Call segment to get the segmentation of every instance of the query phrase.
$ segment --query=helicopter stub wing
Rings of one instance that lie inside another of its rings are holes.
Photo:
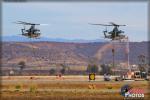
[[[120,35],[116,37],[112,40],[121,40],[126,38],[126,36],[124,35]]]

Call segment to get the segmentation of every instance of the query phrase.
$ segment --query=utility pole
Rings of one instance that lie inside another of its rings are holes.
[[[127,66],[130,72],[131,72],[131,69],[129,61],[129,38],[127,36],[126,47],[127,59]]]
[[[142,55],[142,54],[138,56],[139,62],[139,67],[141,71],[146,71],[144,69],[146,68],[144,68],[146,65],[146,59],[145,55]]]
[[[113,69],[115,66],[115,47],[113,42],[112,54],[113,58]]]

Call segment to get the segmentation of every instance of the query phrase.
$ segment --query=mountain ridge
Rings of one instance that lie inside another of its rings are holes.
[[[45,42],[43,41],[47,42],[45,41],[50,42],[67,42],[72,43],[70,42],[77,43],[83,43],[98,42],[108,42],[108,40],[102,39],[95,39],[91,40],[79,39],[69,39],[57,38],[53,38],[41,37],[36,39],[32,39],[22,36],[2,36],[2,41],[5,42],[11,42],[9,41],[14,42],[27,42],[36,41],[43,42],[41,41]]]
[[[112,61],[112,47],[111,43],[102,42],[102,43],[97,42],[97,43],[72,43],[52,42],[31,42],[33,43],[27,42],[3,42],[2,47],[2,62],[4,66],[12,66],[22,60],[25,61],[28,66],[39,66],[39,62],[41,66],[50,66],[54,64],[60,64],[65,62],[68,65],[74,65],[87,66],[89,63],[92,58],[97,57],[98,61],[100,64],[105,63],[111,63]],[[149,48],[150,42],[130,42],[129,48],[130,46],[129,58],[131,64],[138,64],[138,55],[142,55],[141,54],[148,56],[149,54]],[[115,63],[125,63],[127,60],[126,48],[126,44],[116,44],[115,47]]]

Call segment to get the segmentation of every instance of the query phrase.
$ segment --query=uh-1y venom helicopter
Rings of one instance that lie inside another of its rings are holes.
[[[112,22],[110,22],[110,24],[91,24],[91,25],[101,25],[101,26],[106,26],[106,30],[103,31],[105,38],[112,39],[112,40],[121,40],[121,39],[124,39],[126,36],[121,33],[124,33],[124,31],[118,29],[119,28],[119,26],[126,26],[126,25],[119,25]],[[113,30],[109,32],[107,31],[107,26],[114,26]],[[106,33],[108,33],[106,34]],[[107,35],[108,34],[108,35]]]
[[[21,21],[14,22],[17,24],[21,24],[25,27],[22,29],[21,28],[22,34],[20,34],[29,38],[38,38],[41,34],[39,29],[35,28],[36,25],[46,25],[44,24],[38,24],[25,22]],[[25,26],[28,25],[31,27],[28,29],[26,29]]]

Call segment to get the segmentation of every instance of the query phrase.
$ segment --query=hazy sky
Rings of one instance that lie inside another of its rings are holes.
[[[109,22],[114,22],[120,24],[125,24],[128,26],[122,27],[119,28],[126,32],[124,34],[128,35],[131,41],[147,41],[148,27],[147,25],[148,19],[147,9],[148,5],[147,3],[137,2],[132,3],[130,2],[127,3],[123,2],[73,2],[51,2],[43,3],[39,2],[41,3],[3,3],[2,15],[3,21],[3,35],[5,36],[16,35],[21,34],[21,30],[19,29],[23,27],[21,25],[13,24],[12,22],[18,21],[22,21],[38,23],[50,24],[47,26],[38,26],[41,30],[42,36],[45,37],[55,38],[74,39],[85,39],[87,40],[103,38],[103,34],[102,32],[105,28],[106,27],[98,26],[94,26],[87,24],[90,23],[101,23],[106,24]]]

